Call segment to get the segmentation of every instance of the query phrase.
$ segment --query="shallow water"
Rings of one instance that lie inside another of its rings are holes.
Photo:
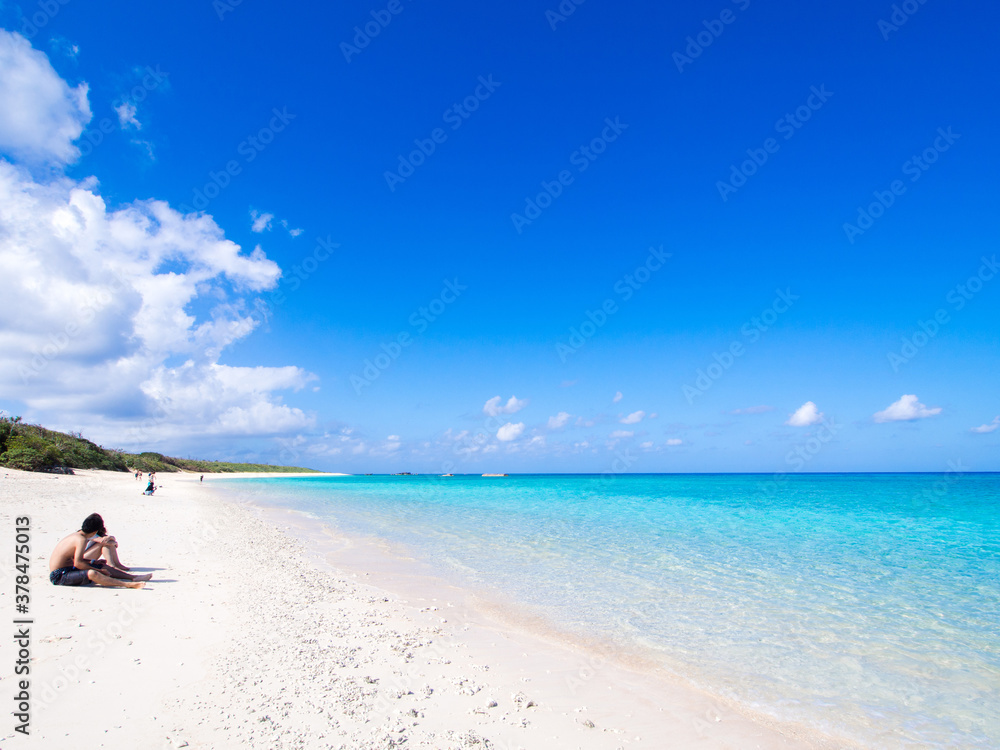
[[[781,720],[800,722],[871,747],[1000,748],[1000,474],[840,474],[789,476],[778,489],[767,475],[520,475],[503,478],[408,476],[285,478],[225,481],[258,502],[306,512],[349,534],[379,537],[404,546],[446,578],[461,585],[490,588],[541,613],[562,629],[654,654],[667,669],[716,694],[724,695]]]

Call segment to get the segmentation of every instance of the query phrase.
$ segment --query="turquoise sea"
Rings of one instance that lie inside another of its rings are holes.
[[[230,480],[223,483],[254,503],[294,508],[349,534],[380,538],[404,547],[449,581],[518,601],[569,633],[599,638],[653,657],[666,669],[705,689],[782,720],[804,723],[832,736],[879,748],[999,748],[1000,732],[1000,474],[821,474],[788,476],[776,484],[771,475],[518,475],[507,477],[366,476]]]

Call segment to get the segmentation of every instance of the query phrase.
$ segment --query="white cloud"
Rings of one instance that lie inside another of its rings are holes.
[[[634,436],[634,432],[626,430],[616,430],[610,433],[609,437],[616,439],[630,438]]]
[[[904,395],[884,410],[874,413],[873,418],[876,423],[882,423],[894,421],[911,421],[937,415],[942,412],[942,408],[938,407],[930,408],[919,402],[917,395]]]
[[[638,410],[626,416],[619,420],[621,424],[636,424],[642,421],[645,416],[645,412],[642,410]]]
[[[89,87],[84,82],[72,89],[56,72],[45,54],[32,48],[29,42],[19,34],[0,30],[0,150],[18,159],[32,163],[45,162],[67,164],[77,159],[81,152],[73,144],[92,117],[87,96]]]
[[[352,449],[356,454],[360,454],[366,446],[368,448],[368,455],[376,457],[383,457],[393,455],[401,448],[402,443],[398,435],[389,435],[384,442],[368,447],[367,444],[362,443],[362,450]]]
[[[49,40],[49,45],[53,52],[60,54],[76,62],[80,49],[78,45],[72,43],[64,37],[58,36],[54,36]]]
[[[989,423],[984,424],[978,427],[971,428],[971,432],[981,434],[987,434],[996,431],[1000,426],[1000,415],[998,415]]]
[[[671,438],[666,440],[666,445],[671,446],[677,446],[682,444],[684,440],[677,438]]]
[[[302,234],[304,230],[300,228],[289,228],[289,224],[287,220],[281,220],[281,226],[287,230],[291,237],[295,238]]]
[[[525,430],[525,423],[516,423],[516,424],[508,422],[499,428],[496,434],[497,440],[504,442],[508,442],[513,440],[520,436]]]
[[[155,156],[152,143],[147,140],[133,138],[130,142],[134,145],[138,146],[144,150],[151,161],[155,161]]]
[[[548,429],[555,430],[563,428],[573,416],[565,411],[560,411],[557,415],[549,417],[548,422]]]
[[[790,418],[784,424],[791,426],[801,427],[808,426],[819,423],[823,420],[824,414],[818,411],[816,404],[811,401],[807,401],[788,417]]]
[[[250,214],[252,221],[251,230],[256,233],[261,233],[271,228],[271,223],[274,218],[274,215],[270,213],[259,213],[258,211],[251,209]]]
[[[766,405],[760,405],[740,409],[736,409],[730,412],[732,415],[750,415],[770,412],[775,410],[775,407]]]
[[[652,442],[654,441],[646,441],[640,444],[640,448],[648,450],[653,448],[654,443]]]
[[[211,363],[202,365],[190,360],[177,367],[158,366],[138,387],[157,407],[153,427],[147,431],[143,426],[132,430],[131,436],[142,442],[148,439],[180,438],[192,434],[237,436],[282,434],[309,426],[313,421],[299,409],[288,407],[269,396],[275,390],[298,390],[315,377],[295,367],[233,367]]]
[[[137,111],[135,105],[129,102],[124,102],[115,108],[121,128],[126,130],[130,125],[140,131],[141,125],[135,116]]]
[[[513,414],[524,408],[528,403],[527,399],[518,399],[513,394],[505,404],[501,404],[501,396],[496,396],[488,400],[483,407],[483,413],[489,416],[497,416],[500,414]]]
[[[210,215],[182,215],[161,200],[136,201],[109,211],[93,177],[78,182],[61,175],[38,181],[25,170],[0,159],[0,276],[4,283],[0,319],[0,393],[23,402],[32,418],[58,429],[86,424],[92,435],[124,447],[147,446],[170,438],[175,443],[201,436],[285,435],[311,426],[315,418],[282,402],[279,391],[298,391],[317,378],[298,367],[232,367],[219,362],[225,348],[252,333],[261,319],[253,314],[254,294],[273,288],[281,276],[280,268],[258,248],[248,255],[226,237]],[[78,154],[70,144],[89,117],[85,85],[71,90],[54,72],[43,54],[33,51],[22,38],[0,31],[0,142],[9,152],[29,160],[68,161]]]
[[[623,395],[621,391],[617,391],[615,395],[612,400],[613,400],[613,403],[617,403],[621,401],[623,397]]]

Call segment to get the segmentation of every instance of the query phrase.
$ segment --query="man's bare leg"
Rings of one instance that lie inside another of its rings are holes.
[[[149,581],[152,577],[152,573],[149,573],[141,575],[133,575],[109,566],[105,566],[99,571],[108,577],[116,579],[131,581]]]
[[[120,560],[117,553],[117,549],[114,547],[108,547],[103,550],[103,556],[109,564],[118,569],[124,571],[128,571],[129,567],[124,565]]]
[[[95,546],[88,549],[84,554],[84,558],[91,561],[103,558],[112,566],[122,571],[130,571],[129,567],[124,565],[120,560],[117,553],[117,548],[112,546],[102,547]]]
[[[145,583],[140,581],[124,580],[119,580],[105,575],[93,569],[87,571],[88,579],[97,585],[105,587],[140,589],[144,587]]]

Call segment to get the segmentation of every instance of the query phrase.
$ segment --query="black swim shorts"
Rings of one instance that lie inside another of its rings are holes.
[[[68,566],[50,572],[50,582],[54,585],[73,586],[77,586],[89,583],[88,575],[86,570],[78,570],[72,566]]]

